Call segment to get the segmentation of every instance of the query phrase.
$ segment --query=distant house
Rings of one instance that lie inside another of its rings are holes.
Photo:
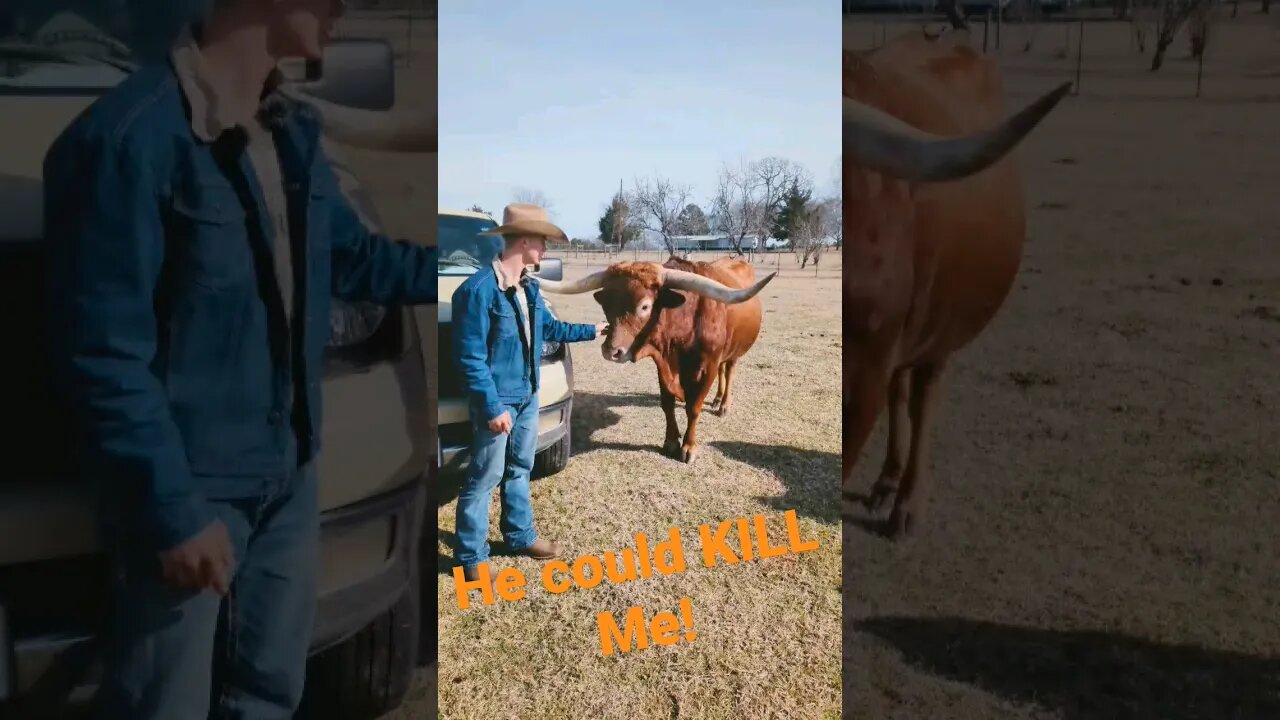
[[[731,236],[721,234],[711,234],[707,235],[687,235],[671,236],[675,249],[679,252],[719,251],[731,251],[735,248]],[[742,242],[742,249],[753,249],[757,243],[756,238],[745,238]]]

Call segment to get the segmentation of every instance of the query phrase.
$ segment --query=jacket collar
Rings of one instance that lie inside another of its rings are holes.
[[[530,283],[528,268],[522,268],[521,273],[514,283],[506,274],[499,259],[495,259],[491,264],[497,281],[497,285],[500,290],[505,292],[516,284],[518,284],[522,287],[527,288]]]
[[[236,127],[230,91],[209,69],[191,30],[188,26],[182,32],[170,53],[170,62],[177,77],[180,88],[190,108],[191,130],[196,137],[205,142],[214,142],[225,132]],[[282,79],[280,72],[276,70],[268,77],[258,111],[258,116],[267,119],[267,115],[277,115],[281,112],[280,94],[275,92]]]

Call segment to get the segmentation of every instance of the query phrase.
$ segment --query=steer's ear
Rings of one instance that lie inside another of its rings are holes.
[[[670,309],[678,307],[685,303],[686,299],[684,295],[671,289],[664,288],[659,291],[657,304],[661,307]]]
[[[603,299],[605,294],[605,290],[599,290],[593,293],[593,297],[599,304],[603,304]]]

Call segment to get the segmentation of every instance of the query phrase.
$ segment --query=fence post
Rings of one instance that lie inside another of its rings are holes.
[[[1204,57],[1206,53],[1207,43],[1201,47],[1199,54],[1198,55],[1198,61],[1196,83],[1196,89],[1195,98],[1201,98],[1201,89],[1204,61]],[[1206,33],[1209,31],[1206,27]]]
[[[1077,53],[1076,76],[1073,90],[1073,94],[1079,95],[1082,66],[1083,44],[1085,23],[1081,18],[1079,25],[1077,44]]]
[[[1003,5],[1001,0],[995,0],[996,4],[996,48],[997,54],[1000,54],[1002,46],[1002,31]]]

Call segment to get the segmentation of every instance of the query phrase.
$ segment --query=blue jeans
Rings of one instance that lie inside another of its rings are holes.
[[[488,418],[481,418],[484,413],[472,408],[471,421],[473,436],[469,469],[457,501],[456,532],[457,538],[456,561],[467,568],[489,560],[489,507],[494,489],[501,485],[501,505],[500,528],[508,548],[514,551],[530,546],[536,539],[530,496],[530,477],[536,452],[538,405],[537,395],[533,395],[522,404],[505,406],[513,422],[510,434],[492,432],[487,426]]]
[[[98,698],[101,717],[137,720],[203,720],[207,718],[292,719],[302,697],[315,608],[319,559],[319,518],[315,468],[312,462],[271,490],[253,498],[210,501],[227,529],[237,559],[229,594],[224,598],[209,589],[198,592],[176,590],[160,577],[158,557],[126,532],[108,530],[108,548],[112,550],[115,606],[107,640],[105,673]]]

